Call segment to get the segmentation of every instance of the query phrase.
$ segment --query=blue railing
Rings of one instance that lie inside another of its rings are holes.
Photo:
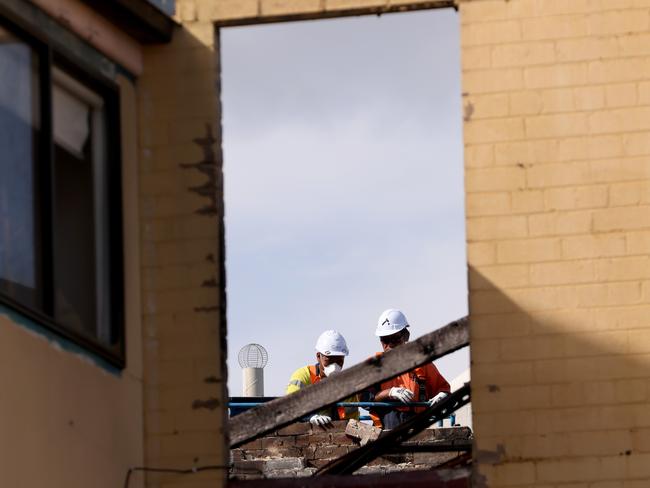
[[[228,406],[230,413],[230,417],[235,416],[245,411],[272,400],[278,397],[254,397],[250,398],[242,397],[234,397],[229,400]],[[406,403],[398,402],[338,402],[333,404],[338,407],[357,407],[365,409],[369,409],[375,407],[425,407],[429,406],[429,402],[410,402]],[[451,426],[455,425],[456,414],[451,414],[449,417]],[[371,420],[371,417],[362,415],[359,420]],[[437,423],[440,426],[444,425],[442,420]]]
[[[429,402],[411,402],[407,403],[397,402],[337,402],[334,406],[341,407],[359,407],[363,408],[380,407],[424,407],[429,406]],[[229,408],[246,409],[253,408],[266,402],[229,402]]]

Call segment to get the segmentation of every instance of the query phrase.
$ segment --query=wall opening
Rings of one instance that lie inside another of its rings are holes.
[[[229,395],[239,396],[243,387],[237,352],[246,344],[259,343],[269,350],[264,382],[266,396],[282,396],[294,369],[315,362],[315,341],[322,331],[335,328],[345,336],[350,350],[345,366],[350,366],[382,350],[374,332],[379,314],[391,306],[406,311],[413,339],[467,313],[467,277],[465,249],[459,23],[453,8],[376,16],[224,28],[220,32],[221,40],[227,288],[228,302]],[[466,348],[435,363],[449,382],[469,369],[469,352]]]

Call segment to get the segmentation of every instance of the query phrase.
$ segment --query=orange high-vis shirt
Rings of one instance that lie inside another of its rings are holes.
[[[395,387],[403,387],[411,390],[414,394],[413,402],[417,402],[427,401],[441,392],[450,392],[450,386],[446,379],[443,377],[433,363],[428,363],[398,376],[373,387],[374,393]],[[375,426],[382,427],[381,419],[378,412],[371,408],[370,415]],[[398,410],[403,411],[422,412],[426,407],[393,407]],[[376,353],[377,357],[384,353]]]
[[[413,402],[425,402],[431,399],[439,393],[443,391],[449,393],[451,390],[449,383],[440,373],[433,363],[429,363],[402,374],[391,380],[385,381],[380,385],[380,391],[387,390],[393,387],[400,387],[407,388],[413,392]],[[423,411],[425,407],[416,407],[413,411],[418,412]],[[410,410],[409,407],[402,407],[397,410]]]
[[[381,390],[389,389],[392,387],[404,387],[410,390],[414,393],[414,401],[426,401],[432,398],[440,392],[450,392],[450,385],[433,364],[429,363],[410,371],[404,373],[388,381],[381,383]],[[424,391],[420,387],[424,385]]]

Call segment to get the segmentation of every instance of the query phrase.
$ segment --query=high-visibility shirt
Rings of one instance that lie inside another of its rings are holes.
[[[320,365],[318,364],[301,367],[291,375],[286,391],[286,394],[294,393],[309,385],[317,383],[321,380],[320,369]],[[358,419],[359,417],[358,407],[339,407],[317,412],[322,415],[327,415],[336,420],[351,419],[349,418]],[[347,402],[359,402],[357,394],[342,401]]]
[[[429,363],[402,374],[397,377],[382,383],[381,384],[381,390],[389,389],[392,387],[403,387],[411,390],[414,394],[414,401],[426,401],[432,398],[440,392],[450,392],[450,386],[446,379],[440,374],[435,365]],[[420,407],[420,412],[425,407]]]
[[[450,386],[446,379],[442,376],[436,367],[433,363],[429,363],[404,373],[375,387],[375,394],[381,391],[395,387],[403,387],[411,390],[414,394],[413,402],[419,402],[427,401],[441,392],[450,392]],[[415,412],[415,413],[423,411],[426,407],[397,407],[398,410]],[[380,416],[375,413],[371,410],[370,414],[375,426],[381,426]],[[376,353],[377,357],[383,353]]]

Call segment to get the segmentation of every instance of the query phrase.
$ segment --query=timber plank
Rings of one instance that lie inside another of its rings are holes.
[[[471,488],[471,467],[461,467],[454,469],[446,469],[431,471],[417,471],[382,474],[343,476],[331,475],[327,476],[295,478],[259,479],[246,481],[236,480],[229,480],[227,486],[231,488]]]

